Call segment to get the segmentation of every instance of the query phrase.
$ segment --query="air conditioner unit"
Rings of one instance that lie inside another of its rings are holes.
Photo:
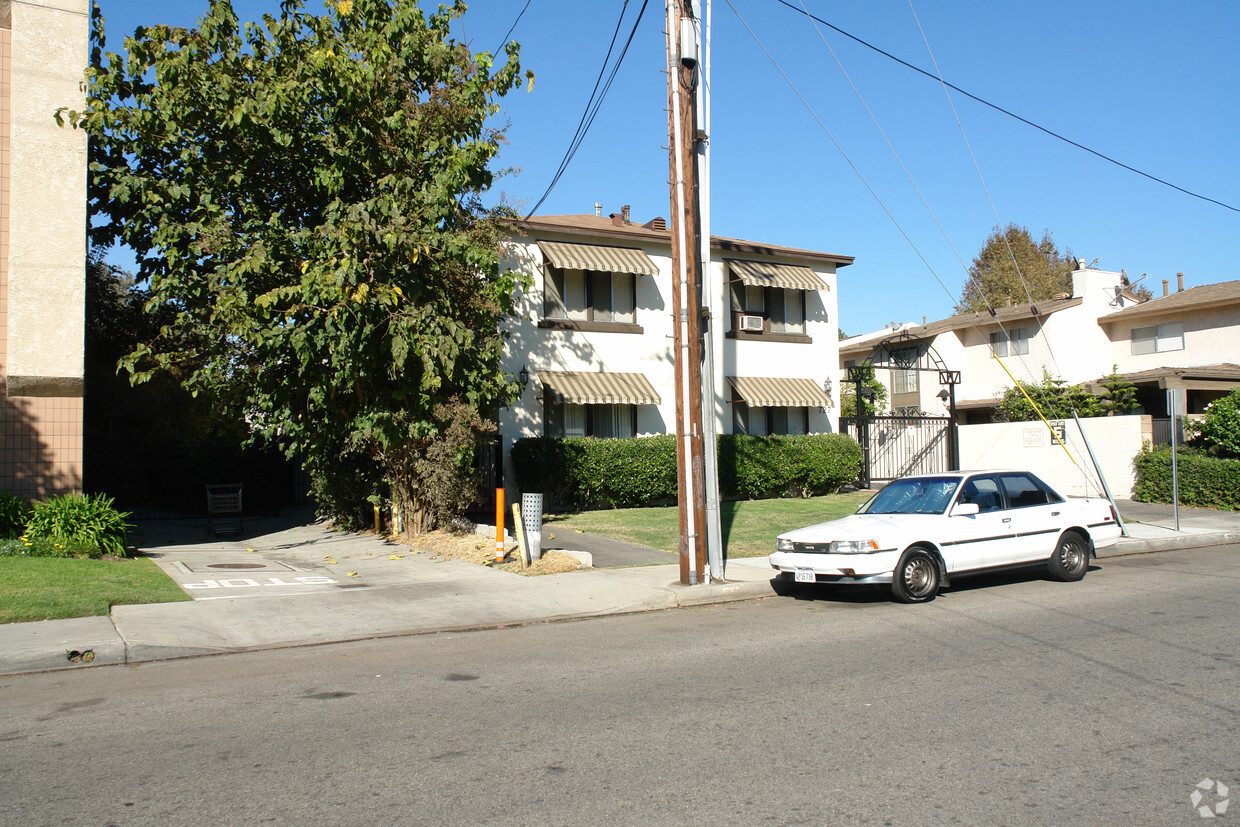
[[[740,315],[740,331],[750,331],[761,332],[764,328],[764,321],[762,316],[754,315]]]

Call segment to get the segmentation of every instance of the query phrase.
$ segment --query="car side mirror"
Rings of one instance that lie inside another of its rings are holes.
[[[952,516],[970,516],[978,514],[980,510],[979,504],[970,502],[971,503],[959,503],[952,509]]]

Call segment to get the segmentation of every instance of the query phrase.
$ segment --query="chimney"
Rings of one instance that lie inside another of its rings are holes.
[[[602,212],[602,203],[596,201],[594,205],[594,215],[597,217],[601,217],[603,213]]]
[[[1184,272],[1179,272],[1176,274],[1177,278],[1177,292],[1183,292],[1185,288],[1184,287]]]
[[[927,322],[927,316],[923,314],[922,322],[922,326],[925,326]]]
[[[1162,296],[1165,297],[1169,295],[1169,280],[1165,279],[1162,282]]]
[[[630,205],[623,205],[621,213],[623,223],[627,225],[630,223]]]

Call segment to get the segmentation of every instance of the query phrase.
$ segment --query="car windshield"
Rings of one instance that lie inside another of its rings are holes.
[[[901,514],[906,513],[929,514],[942,514],[947,507],[960,481],[958,477],[921,477],[895,480],[883,488],[861,507],[857,513],[880,514]]]

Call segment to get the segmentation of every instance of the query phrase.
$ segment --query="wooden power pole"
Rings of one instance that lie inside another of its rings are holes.
[[[684,585],[702,582],[707,567],[705,488],[703,464],[701,376],[701,279],[699,210],[695,150],[696,126],[695,86],[698,75],[699,27],[686,0],[667,0],[669,127],[671,220],[670,224],[673,285],[674,356],[680,543],[680,579]]]

